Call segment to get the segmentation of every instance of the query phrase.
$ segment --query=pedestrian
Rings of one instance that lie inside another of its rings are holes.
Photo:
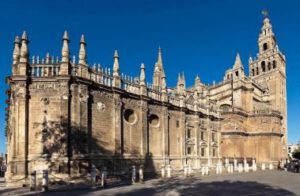
[[[295,172],[298,173],[299,173],[299,161],[298,159],[295,163]]]
[[[277,169],[280,170],[281,170],[281,161],[278,161],[278,165]]]

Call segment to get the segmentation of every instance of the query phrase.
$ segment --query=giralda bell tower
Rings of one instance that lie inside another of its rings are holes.
[[[270,95],[269,100],[271,104],[273,109],[280,111],[283,117],[282,122],[282,129],[281,129],[283,136],[281,140],[282,148],[282,158],[286,158],[287,154],[287,114],[286,79],[286,59],[284,54],[280,51],[275,35],[272,30],[272,26],[268,17],[266,11],[263,12],[264,16],[263,25],[260,32],[258,41],[259,51],[256,58],[252,59],[250,56],[249,63],[249,73],[251,78],[255,80],[262,85],[266,85]]]

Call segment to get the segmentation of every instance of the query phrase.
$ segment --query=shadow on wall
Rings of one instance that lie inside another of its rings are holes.
[[[259,183],[252,181],[247,182],[237,181],[202,182],[196,181],[192,178],[190,179],[173,179],[167,182],[161,181],[154,183],[152,187],[147,186],[147,188],[140,189],[127,192],[119,193],[113,195],[143,195],[143,196],[156,194],[167,195],[210,195],[224,196],[241,195],[295,195],[295,194],[287,190],[276,187],[273,187],[269,185]]]
[[[124,158],[123,154],[121,154],[122,150],[116,151],[117,152],[109,150],[106,147],[110,145],[108,141],[104,141],[99,138],[94,137],[92,131],[92,123],[88,122],[87,126],[77,125],[73,125],[69,128],[69,122],[65,117],[60,117],[61,121],[55,121],[47,120],[47,115],[45,115],[44,122],[36,126],[41,127],[41,131],[36,134],[36,138],[41,138],[43,143],[43,154],[47,159],[49,166],[49,171],[54,173],[69,174],[76,172],[80,175],[84,176],[91,171],[92,164],[97,168],[98,172],[105,167],[108,171],[108,175],[127,175],[131,173],[132,164],[138,167],[142,166],[147,171],[151,171],[155,170],[151,154],[143,156],[138,153],[140,152],[130,151],[134,158]],[[62,160],[68,156],[68,161]]]

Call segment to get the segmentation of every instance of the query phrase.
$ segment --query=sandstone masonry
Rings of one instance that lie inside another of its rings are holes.
[[[245,75],[243,65],[238,54],[232,68],[226,71],[223,81],[218,84],[208,85],[203,84],[197,75],[194,86],[186,88],[184,75],[179,73],[177,86],[173,88],[167,86],[162,57],[162,52],[159,48],[157,61],[154,67],[153,84],[147,84],[145,76],[145,65],[141,64],[139,77],[133,78],[120,73],[119,56],[116,50],[112,70],[97,65],[89,66],[87,62],[85,37],[81,36],[78,62],[70,57],[68,32],[64,32],[61,58],[55,58],[47,54],[45,58],[29,57],[28,39],[25,31],[20,40],[17,36],[14,43],[12,74],[6,79],[9,86],[7,116],[7,166],[6,179],[9,184],[28,183],[29,176],[32,171],[48,169],[50,173],[50,179],[59,179],[84,178],[94,165],[99,171],[105,166],[110,174],[117,175],[129,173],[132,165],[142,166],[146,173],[158,173],[162,167],[171,167],[173,171],[180,171],[187,165],[196,170],[204,166],[214,167],[218,162],[226,159],[255,159],[259,163],[277,162],[287,157],[286,71],[285,57],[279,50],[269,19],[265,17],[258,42],[259,50],[257,57],[249,59],[249,76]]]

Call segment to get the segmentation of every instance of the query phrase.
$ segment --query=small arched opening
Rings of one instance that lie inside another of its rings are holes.
[[[269,44],[265,43],[263,45],[263,49],[265,52],[268,48],[268,45]]]
[[[271,62],[268,62],[268,71],[272,70],[271,69]]]
[[[277,63],[274,59],[273,64],[273,69],[276,69]]]
[[[266,70],[266,65],[265,61],[262,61],[261,66],[262,72],[265,72]]]

